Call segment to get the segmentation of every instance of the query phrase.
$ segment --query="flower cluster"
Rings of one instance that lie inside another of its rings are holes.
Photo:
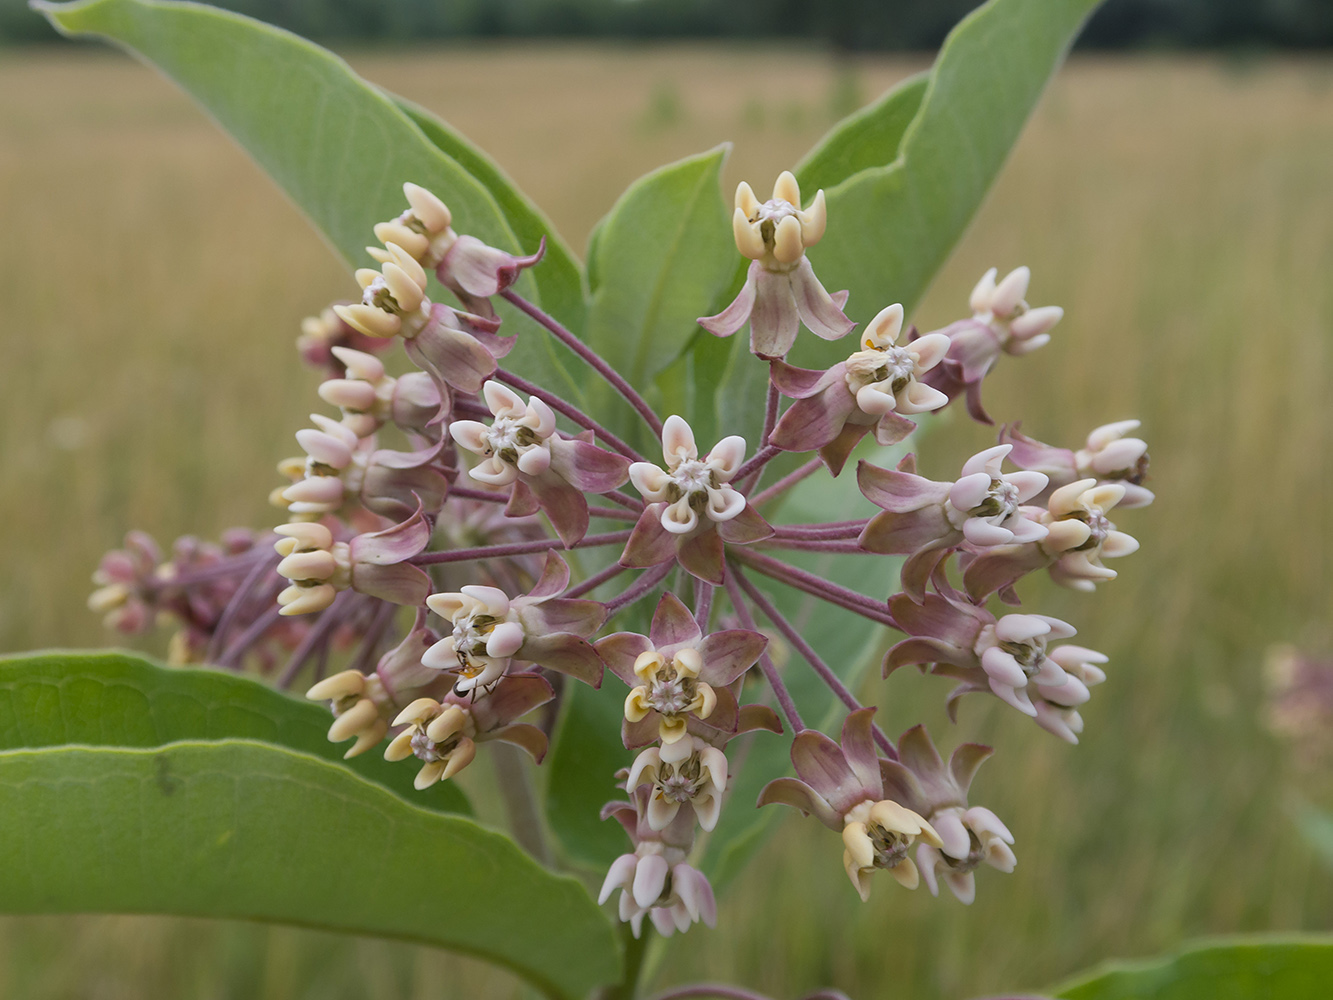
[[[735,194],[734,240],[750,268],[736,301],[699,324],[723,338],[749,324],[752,362],[769,387],[756,448],[730,433],[703,451],[685,415],[659,416],[646,395],[565,326],[518,293],[522,272],[541,263],[544,245],[524,256],[455,231],[453,214],[434,193],[407,183],[405,212],[375,226],[374,268],[357,271],[361,300],[334,306],[303,324],[298,351],[322,377],[317,396],[337,414],[316,413],[296,437],[302,453],[279,464],[288,481],[271,498],[287,517],[269,536],[233,531],[217,546],[183,538],[169,559],[139,533],[103,560],[89,605],[120,631],[141,632],[161,619],[177,622],[176,658],[262,672],[284,687],[300,682],[334,714],[328,737],[358,755],[382,744],[388,761],[413,761],[420,791],[457,776],[489,741],[515,744],[541,763],[574,684],[600,689],[608,671],[625,689],[596,696],[618,715],[624,754],[601,778],[624,793],[602,811],[624,827],[631,844],[607,871],[601,892],[638,936],[647,921],[664,936],[716,921],[716,901],[700,860],[701,834],[716,834],[724,810],[751,808],[731,799],[747,741],[787,739],[796,776],[771,773],[757,805],[791,805],[840,833],[845,874],[864,899],[875,871],[971,902],[980,867],[1014,870],[1013,835],[992,811],[968,801],[973,777],[991,749],[965,742],[945,761],[920,725],[893,742],[783,609],[786,589],[904,633],[883,659],[884,678],[906,663],[957,682],[947,702],[952,717],[962,694],[987,692],[1072,744],[1107,657],[1072,643],[1069,623],[1028,611],[997,614],[990,603],[1018,605],[1018,583],[1034,571],[1086,592],[1116,576],[1104,563],[1138,546],[1109,519],[1113,511],[1150,504],[1147,447],[1134,420],[1098,427],[1078,449],[1045,445],[1011,425],[942,481],[919,474],[914,454],[887,468],[861,460],[843,492],[865,507],[863,517],[810,524],[780,523],[778,500],[810,474],[840,475],[867,434],[883,447],[903,442],[921,420],[963,396],[972,415],[987,424],[979,386],[1001,354],[1020,356],[1048,342],[1062,310],[1027,306],[1029,271],[988,272],[971,295],[971,316],[931,333],[908,326],[901,304],[881,304],[845,359],[821,371],[787,363],[802,328],[829,342],[853,332],[845,292],[827,293],[809,256],[830,222],[822,190],[806,208],[793,174],[783,173],[765,203],[744,183]],[[500,366],[520,337],[550,337],[626,402],[643,426],[616,430],[540,382]],[[900,591],[887,599],[833,583],[785,556],[792,553],[902,558]],[[839,741],[806,725],[786,674],[809,669],[847,709]],[[660,465],[626,442],[651,442]]]

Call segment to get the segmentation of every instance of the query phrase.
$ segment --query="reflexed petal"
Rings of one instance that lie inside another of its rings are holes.
[[[632,892],[635,903],[642,907],[649,907],[658,900],[664,888],[669,867],[665,859],[660,855],[648,855],[640,860],[635,871]]]
[[[856,804],[869,798],[863,786],[851,769],[841,748],[827,736],[814,730],[807,730],[798,734],[793,741],[791,751],[793,764],[800,778],[841,814]]]
[[[789,352],[799,331],[800,319],[790,277],[785,274],[775,274],[760,267],[756,273],[756,294],[751,316],[751,352],[767,360],[781,359]]]
[[[661,515],[666,505],[654,502],[646,507],[637,521],[619,561],[621,565],[633,568],[644,568],[660,564],[676,558],[675,536],[667,532],[661,525]]]
[[[619,632],[603,638],[594,643],[594,648],[607,667],[623,681],[632,686],[637,686],[641,681],[632,668],[638,657],[652,648],[652,644],[648,637],[635,633]]]
[[[705,530],[679,541],[676,548],[676,557],[681,566],[696,578],[715,585],[721,585],[724,581],[724,547],[722,539],[710,521]]]
[[[992,677],[989,682],[990,689],[1002,700],[1024,714],[1033,717],[1037,717],[1039,711],[1033,705],[1027,694],[1001,682]]]
[[[598,899],[599,905],[604,904],[615,890],[619,888],[628,889],[632,884],[638,861],[637,855],[631,854],[625,854],[620,856],[612,863],[601,888]]]
[[[801,320],[813,334],[827,340],[838,340],[854,328],[855,323],[845,315],[817,278],[808,259],[801,258],[800,263],[790,276],[790,289]]]
[[[750,318],[756,297],[757,273],[762,272],[763,268],[757,260],[751,263],[744,286],[733,301],[720,313],[714,316],[698,318],[698,322],[706,330],[718,337],[728,337],[737,332]]]
[[[873,722],[874,708],[863,708],[850,713],[844,722],[841,733],[841,745],[847,763],[869,798],[880,799],[883,793],[878,754],[873,737]]]
[[[650,829],[660,831],[666,828],[676,816],[680,807],[679,803],[653,792],[649,795],[646,816]]]
[[[715,686],[728,686],[756,663],[768,642],[768,638],[759,632],[743,629],[730,629],[711,633],[702,639],[698,648],[703,661],[702,679]]]

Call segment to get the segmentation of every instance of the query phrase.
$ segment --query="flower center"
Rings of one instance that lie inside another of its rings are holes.
[[[669,801],[683,804],[693,800],[701,783],[702,766],[697,753],[692,753],[689,758],[675,765],[663,763],[656,782],[658,794]]]
[[[1026,677],[1031,678],[1040,670],[1046,659],[1046,637],[1037,637],[1023,642],[1015,641],[1000,642],[998,647],[1010,654],[1019,665]]]
[[[991,485],[986,496],[980,504],[968,511],[970,517],[997,517],[1005,520],[1017,512],[1019,505],[1019,491],[1016,485],[997,478],[992,478]]]
[[[693,678],[680,676],[672,665],[668,663],[661,668],[647,686],[647,700],[651,706],[663,715],[672,716],[686,712],[697,697],[697,681]]]
[[[418,728],[411,738],[410,743],[413,755],[424,762],[429,763],[436,762],[444,759],[455,750],[462,735],[458,733],[450,736],[445,740],[439,743],[432,741],[427,735],[424,729]]]
[[[1091,511],[1087,512],[1077,512],[1069,516],[1085,522],[1090,530],[1089,538],[1082,544],[1074,550],[1081,551],[1096,549],[1100,547],[1113,527],[1112,523],[1099,511]]]
[[[896,867],[906,856],[911,845],[911,839],[903,834],[889,830],[879,823],[872,822],[867,825],[867,834],[871,841],[874,853],[873,866],[880,869],[888,869]]]
[[[984,859],[984,851],[980,842],[975,833],[969,829],[969,851],[966,857],[961,859],[956,859],[941,851],[937,852],[938,857],[950,871],[962,874],[973,871],[980,866]]]
[[[487,456],[497,456],[510,464],[517,464],[520,449],[526,448],[540,443],[541,439],[532,428],[509,416],[496,417],[492,425],[486,432],[486,439],[488,446]]]

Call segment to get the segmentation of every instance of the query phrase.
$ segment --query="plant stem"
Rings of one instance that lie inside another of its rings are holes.
[[[760,655],[759,666],[794,733],[799,733],[805,730],[803,722],[794,702],[769,654],[766,651]],[[734,609],[744,628],[756,631],[754,619],[746,605],[737,582],[737,573],[727,572],[725,582],[728,594]]]
[[[708,623],[712,606],[715,588],[713,584],[694,578],[694,598],[695,608],[694,617],[700,631],[706,634],[708,630]]]
[[[637,521],[639,515],[635,512],[627,509],[600,507],[595,507],[589,506],[589,516],[622,521]]]
[[[643,418],[655,435],[660,437],[663,424],[643,398],[611,366],[555,319],[536,306],[523,298],[511,289],[501,292],[501,296],[549,331],[603,377]]]
[[[508,502],[508,496],[503,493],[457,486],[451,484],[448,491],[448,497],[453,497],[491,503],[504,504]]]
[[[764,548],[782,549],[821,552],[833,554],[873,554],[853,541],[826,539],[794,538],[775,536],[756,543]]]
[[[540,553],[557,547],[556,541],[550,538],[524,542],[422,553],[406,561],[419,566]],[[584,548],[623,543],[630,537],[631,531],[627,530],[596,535],[588,535],[566,548]]]
[[[603,583],[626,571],[628,569],[618,563],[614,563],[571,588],[561,595],[562,597],[571,598],[590,592]]]
[[[837,605],[880,623],[896,627],[888,612],[887,602],[881,605],[865,595],[833,583],[813,574],[776,559],[755,552],[735,551],[733,557],[746,565],[767,576],[826,601]]]
[[[517,842],[542,865],[549,868],[553,859],[546,839],[541,811],[538,806],[531,778],[518,749],[496,740],[490,748],[500,792],[509,820],[510,831]]]
[[[822,659],[788,619],[777,608],[742,572],[739,566],[733,565],[732,570],[740,587],[759,609],[783,635],[849,710],[856,711],[864,707],[830,667]],[[876,724],[873,728],[874,739],[888,758],[896,760],[898,755],[891,741]]]
[[[773,458],[782,453],[781,449],[771,445],[765,445],[748,461],[742,465],[733,478],[735,481],[743,483],[748,476],[759,471]]]
[[[825,466],[820,458],[815,458],[802,465],[792,472],[783,477],[750,499],[750,503],[756,508],[770,501]]]
[[[620,611],[643,598],[669,574],[676,564],[672,561],[650,569],[641,575],[638,580],[619,596],[606,603],[608,620]]]
[[[651,924],[645,927],[642,937],[634,938],[629,923],[621,924],[621,935],[623,943],[624,973],[621,982],[604,988],[595,995],[597,1000],[634,1000],[638,992],[639,979],[643,970],[645,958],[652,935]]]
[[[773,526],[778,535],[784,537],[815,539],[845,539],[858,537],[869,519],[863,519],[858,521],[834,522],[823,524],[802,524],[792,525],[782,524]]]
[[[214,662],[224,648],[225,636],[241,607],[248,602],[251,592],[265,573],[273,568],[281,557],[274,553],[267,558],[256,563],[246,575],[228,603],[219,619],[206,650],[204,658],[205,662]]]

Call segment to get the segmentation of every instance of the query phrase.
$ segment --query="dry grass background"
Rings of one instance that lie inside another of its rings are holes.
[[[724,901],[718,932],[692,932],[668,955],[664,983],[703,975],[750,984],[783,999],[828,982],[858,997],[953,998],[1042,986],[1103,957],[1154,953],[1202,932],[1330,928],[1333,878],[1319,868],[1287,820],[1285,759],[1257,721],[1262,650],[1281,638],[1329,648],[1333,546],[1325,504],[1333,492],[1333,64],[1326,60],[1078,59],[1058,79],[973,228],[917,315],[926,329],[955,317],[984,267],[1033,266],[1033,301],[1067,307],[1053,345],[1024,362],[1003,362],[987,391],[991,412],[1048,441],[1073,444],[1096,423],[1140,415],[1153,450],[1157,506],[1120,519],[1145,545],[1095,598],[1030,585],[1031,607],[1073,621],[1087,643],[1111,654],[1110,680],[1089,705],[1084,745],[1068,748],[998,705],[965,703],[956,730],[943,719],[944,682],[902,674],[873,686],[893,730],[924,717],[943,743],[977,738],[1000,747],[974,791],[1015,829],[1020,866],[1011,877],[983,871],[973,908],[880,884],[864,906],[844,882],[835,840],[793,817]],[[349,279],[301,218],[247,160],[169,85],[118,55],[82,52],[0,54],[0,268],[6,276],[0,363],[0,650],[106,641],[82,604],[95,560],[130,527],[213,535],[231,523],[267,524],[271,469],[316,399],[289,346],[300,318],[348,291]],[[918,67],[906,61],[835,62],[814,52],[707,48],[512,48],[366,55],[353,61],[367,77],[437,110],[495,155],[577,246],[626,183],[658,163],[731,139],[737,143],[727,178],[767,181],[806,149],[839,113]],[[0,920],[0,997],[425,998],[519,995],[519,987],[471,962],[422,949],[296,930],[157,918],[89,917]],[[931,439],[924,469],[940,478],[990,437],[956,420]]]

